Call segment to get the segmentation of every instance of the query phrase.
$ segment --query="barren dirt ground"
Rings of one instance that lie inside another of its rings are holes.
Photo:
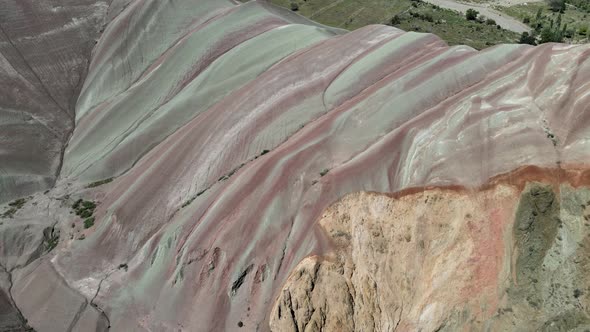
[[[520,4],[534,2],[539,0],[525,1],[527,0],[499,0],[482,3],[466,2],[462,2],[451,0],[423,0],[425,1],[447,9],[456,10],[464,13],[471,8],[477,10],[481,15],[494,20],[503,28],[509,30],[519,33],[526,31],[530,31],[530,27],[524,24],[517,19],[511,17],[492,8],[494,6],[512,6]]]

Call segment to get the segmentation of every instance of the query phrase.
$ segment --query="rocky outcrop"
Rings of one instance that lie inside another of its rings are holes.
[[[561,185],[556,192],[550,185],[531,183],[522,192],[515,186],[500,185],[478,192],[432,189],[396,198],[385,195],[364,193],[348,195],[326,211],[319,222],[329,235],[337,249],[327,257],[312,256],[304,259],[294,270],[280,293],[271,313],[270,326],[272,331],[417,331],[494,330],[581,331],[590,327],[589,297],[590,281],[587,273],[590,232],[589,216],[590,190]]]

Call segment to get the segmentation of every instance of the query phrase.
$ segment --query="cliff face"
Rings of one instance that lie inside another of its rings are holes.
[[[376,25],[346,33],[324,27],[258,1],[243,4],[214,0],[119,0],[101,8],[107,24],[96,45],[75,106],[75,128],[68,142],[57,184],[48,192],[35,194],[4,208],[0,234],[25,234],[2,242],[3,287],[12,315],[41,331],[85,330],[162,331],[353,329],[373,326],[375,330],[460,327],[512,329],[511,324],[531,324],[531,329],[564,320],[586,324],[586,281],[576,257],[584,254],[587,230],[580,225],[587,184],[590,128],[588,46],[548,44],[543,46],[503,45],[479,52],[467,47],[449,47],[437,37]],[[71,96],[56,88],[52,95],[57,106]],[[24,192],[11,188],[6,197],[21,196]],[[537,198],[552,203],[539,209]]]
[[[329,208],[319,221],[337,248],[334,253],[323,257],[314,256],[304,259],[294,270],[281,291],[270,316],[271,331],[389,331],[394,330],[423,331],[494,330],[577,331],[590,327],[588,285],[588,248],[590,190],[561,185],[556,193],[551,186],[530,182],[522,193],[516,186],[501,184],[478,192],[437,189],[426,190],[398,198],[377,194],[350,194]]]

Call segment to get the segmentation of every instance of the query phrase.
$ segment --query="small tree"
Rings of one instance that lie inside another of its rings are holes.
[[[553,38],[553,32],[552,30],[548,25],[541,30],[540,39],[540,43],[543,43],[552,42]]]
[[[560,27],[556,27],[555,29],[548,26],[547,26],[542,29],[540,36],[540,44],[544,43],[553,42],[562,42],[563,40],[563,35],[562,31]]]
[[[479,15],[479,12],[471,8],[466,11],[466,19],[472,21],[476,20],[478,15]]]

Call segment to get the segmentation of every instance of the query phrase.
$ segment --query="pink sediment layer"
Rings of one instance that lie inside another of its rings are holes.
[[[109,188],[97,211],[96,230],[82,248],[68,249],[57,255],[56,266],[72,286],[90,277],[97,280],[124,261],[130,266],[128,272],[116,270],[103,282],[96,301],[109,316],[114,330],[167,330],[180,327],[192,331],[232,330],[240,320],[250,329],[268,330],[269,308],[290,271],[305,256],[324,253],[330,247],[315,222],[327,206],[347,193],[362,191],[395,193],[433,186],[456,186],[474,190],[505,173],[509,183],[532,179],[587,185],[589,176],[583,165],[577,173],[565,166],[589,163],[590,111],[588,46],[543,45],[538,47],[500,46],[478,52],[467,47],[448,47],[436,37],[376,25],[321,40],[269,65],[268,69],[222,97],[209,108],[194,111],[178,128],[155,122],[170,133],[160,140],[138,130],[114,132],[103,149],[77,158],[77,146],[100,144],[92,133],[133,112],[133,102],[149,97],[128,91],[149,83],[172,56],[164,52],[153,57],[154,65],[146,63],[127,80],[136,86],[85,105],[103,105],[88,108],[73,136],[72,148],[66,157],[66,179],[86,180],[85,169],[109,177],[124,172]],[[205,70],[199,65],[188,75],[164,84],[166,102],[173,109],[176,97]],[[221,38],[222,43],[202,58],[185,60],[208,68],[229,49],[247,41],[232,35]],[[288,19],[271,18],[261,15],[262,24],[246,22],[240,36],[263,35],[288,24]],[[229,20],[259,4],[250,2],[212,20]],[[100,71],[111,54],[98,48],[91,71]],[[113,27],[105,39],[126,40],[124,29]],[[134,2],[112,24],[129,19],[139,5]],[[129,108],[118,108],[110,99],[126,101]],[[85,96],[91,96],[95,84],[87,81]],[[182,26],[199,35],[200,29],[188,23]],[[132,119],[139,122],[159,112],[149,113]],[[520,172],[511,172],[525,165],[534,165]],[[554,174],[540,169],[556,169]]]

